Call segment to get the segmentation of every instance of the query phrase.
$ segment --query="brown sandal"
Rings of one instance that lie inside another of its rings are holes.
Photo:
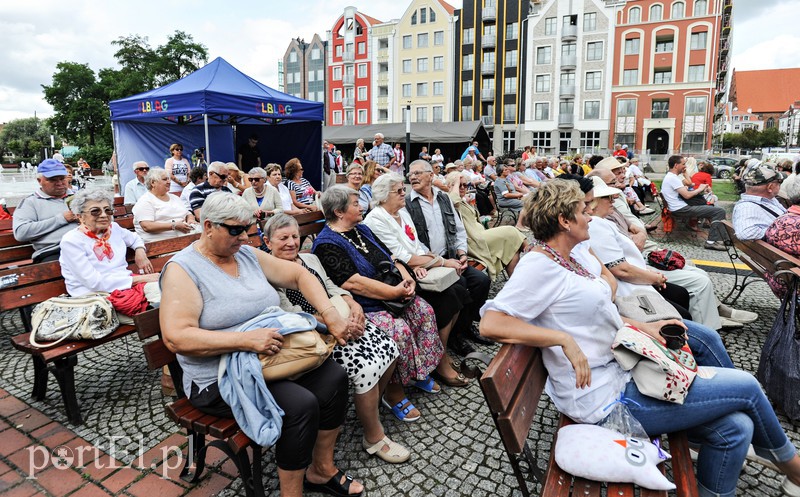
[[[463,374],[459,372],[455,378],[449,378],[445,377],[436,371],[434,371],[430,374],[433,376],[442,384],[452,387],[463,387],[469,385],[469,381]]]

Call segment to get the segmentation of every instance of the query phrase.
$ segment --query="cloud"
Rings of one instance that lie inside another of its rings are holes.
[[[750,45],[736,57],[734,66],[736,70],[757,70],[790,67],[800,67],[800,52],[795,48],[800,45],[800,35],[786,35],[781,35],[775,38]]]

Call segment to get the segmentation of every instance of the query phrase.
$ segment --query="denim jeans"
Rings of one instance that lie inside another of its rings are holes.
[[[694,355],[696,362],[701,366],[709,366],[725,368],[734,368],[734,365],[723,344],[719,334],[714,330],[693,321],[687,320],[682,320],[687,327],[687,342]]]
[[[711,378],[702,378],[698,375],[693,382],[683,405],[656,399],[640,394],[633,380],[629,382],[624,393],[626,398],[633,401],[628,406],[632,414],[642,425],[648,434],[653,435],[686,430],[691,441],[699,443],[701,447],[697,464],[697,476],[700,496],[735,496],[738,478],[751,442],[757,454],[774,462],[785,462],[791,460],[796,453],[796,449],[785,434],[758,382],[751,374],[731,368],[708,368],[716,374]]]

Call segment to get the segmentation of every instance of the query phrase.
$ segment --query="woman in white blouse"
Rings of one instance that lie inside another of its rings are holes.
[[[192,233],[198,225],[193,224],[194,217],[186,208],[180,197],[169,193],[170,181],[168,174],[164,169],[154,168],[145,176],[145,185],[148,191],[136,203],[132,209],[136,233],[146,242],[161,240]]]
[[[299,209],[295,207],[289,189],[282,181],[282,169],[280,165],[273,163],[267,164],[266,172],[269,185],[276,189],[279,194],[281,202],[281,211],[290,215],[294,215],[302,213],[310,212],[310,209]]]

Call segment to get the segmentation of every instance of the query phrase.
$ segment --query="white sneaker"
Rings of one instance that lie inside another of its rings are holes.
[[[781,484],[781,490],[784,495],[791,497],[800,497],[800,486],[797,485],[790,481],[788,477],[784,477],[784,478]]]
[[[751,323],[757,320],[759,317],[757,313],[736,309],[724,304],[719,304],[718,309],[720,316],[745,324]]]
[[[721,316],[720,318],[721,324],[720,329],[738,329],[743,328],[743,324],[741,322],[732,320]]]
[[[651,208],[647,207],[644,209],[639,211],[639,214],[646,215],[651,214],[655,212],[656,211]]]

